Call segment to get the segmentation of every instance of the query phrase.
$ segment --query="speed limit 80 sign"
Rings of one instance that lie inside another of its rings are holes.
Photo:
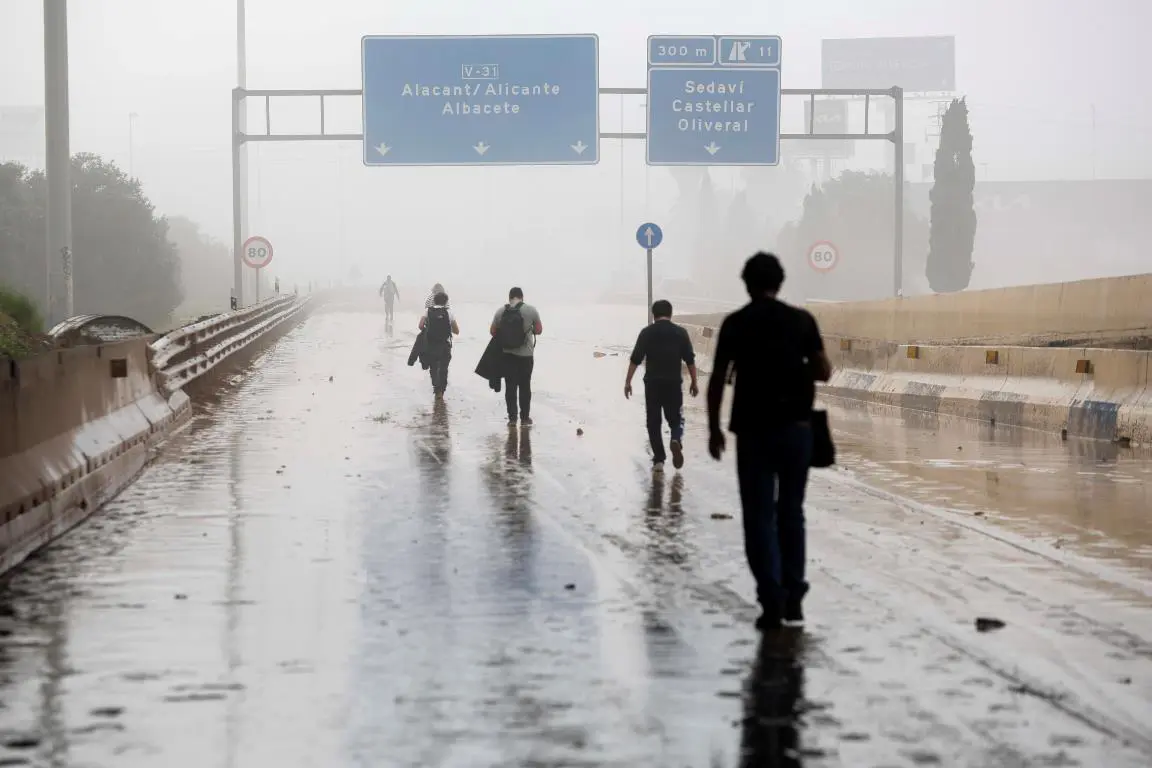
[[[817,241],[808,249],[807,259],[809,266],[813,269],[819,272],[827,272],[832,270],[837,266],[839,258],[838,250],[831,242],[825,241]]]
[[[242,259],[247,266],[256,269],[261,269],[267,266],[273,259],[273,248],[271,244],[265,237],[253,236],[246,240],[242,247]]]

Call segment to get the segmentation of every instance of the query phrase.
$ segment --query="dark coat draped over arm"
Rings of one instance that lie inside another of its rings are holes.
[[[422,330],[417,336],[413,345],[407,362],[408,366],[414,366],[417,360],[420,360],[423,369],[427,370],[429,366],[425,359],[426,347],[426,342],[424,333]]]
[[[475,369],[475,373],[488,381],[490,386],[495,392],[499,392],[501,388],[501,382],[504,372],[504,354],[502,346],[497,338],[493,337],[489,342]]]

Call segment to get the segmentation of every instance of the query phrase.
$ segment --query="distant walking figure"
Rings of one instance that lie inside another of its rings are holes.
[[[736,460],[747,558],[755,581],[763,613],[756,623],[761,630],[779,627],[782,621],[803,621],[802,601],[809,588],[805,580],[806,535],[803,505],[813,446],[812,419],[816,381],[827,381],[832,372],[815,318],[805,310],[785,304],[776,298],[786,275],[777,257],[761,251],[747,260],[742,274],[751,302],[725,319],[720,328],[707,395],[711,455],[719,461],[726,443],[720,420],[721,401],[730,373],[736,374],[729,430],[736,435]]]
[[[386,279],[379,291],[379,295],[385,300],[386,321],[390,321],[394,319],[394,301],[399,298],[398,288],[391,275],[387,275]]]

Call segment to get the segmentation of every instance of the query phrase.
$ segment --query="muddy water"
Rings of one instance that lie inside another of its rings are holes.
[[[1062,440],[1059,435],[857,403],[829,399],[830,414],[840,450],[839,463],[867,483],[925,503],[978,516],[1023,535],[1090,556],[1103,558],[1147,576],[1152,574],[1152,450],[1127,448],[1105,442],[1079,439]]]

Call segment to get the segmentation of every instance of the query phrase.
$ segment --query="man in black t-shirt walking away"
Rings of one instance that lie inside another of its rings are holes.
[[[666,420],[671,431],[670,447],[675,469],[682,468],[684,461],[682,444],[684,429],[681,363],[686,364],[690,377],[690,393],[694,398],[699,393],[694,351],[687,331],[672,322],[672,304],[665,300],[658,300],[652,305],[653,323],[640,332],[630,359],[624,390],[626,399],[631,397],[633,377],[641,363],[645,366],[644,378],[647,428],[653,455],[653,472],[663,472],[666,455],[663,441],[662,420]]]
[[[752,301],[725,319],[720,329],[707,396],[711,455],[719,461],[726,444],[719,417],[725,382],[735,372],[735,388],[729,428],[736,436],[736,457],[746,552],[764,614],[757,621],[758,629],[775,629],[783,621],[802,622],[802,601],[809,587],[805,581],[806,537],[803,505],[813,445],[811,423],[816,381],[827,381],[832,372],[815,318],[808,312],[781,302],[776,298],[784,279],[784,270],[775,255],[759,252],[747,261],[741,274]]]

